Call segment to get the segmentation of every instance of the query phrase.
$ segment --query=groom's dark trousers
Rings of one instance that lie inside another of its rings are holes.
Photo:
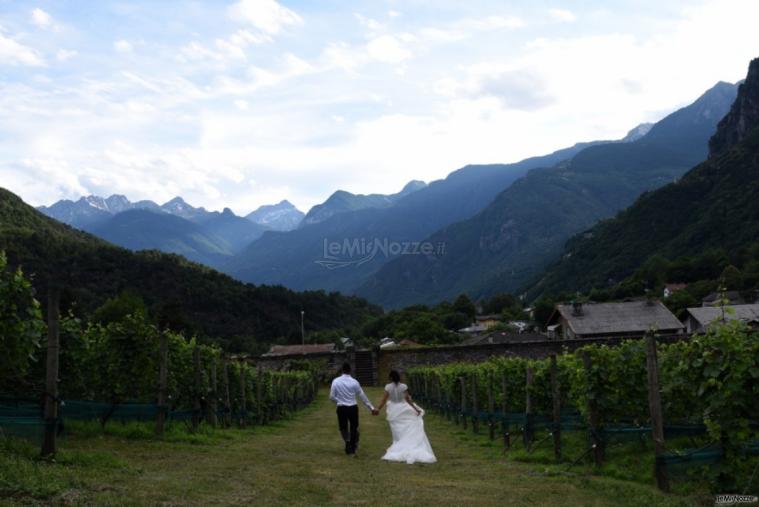
[[[340,432],[345,443],[345,450],[346,454],[353,454],[356,452],[359,440],[359,414],[357,404],[350,406],[338,406],[337,411],[338,423]]]

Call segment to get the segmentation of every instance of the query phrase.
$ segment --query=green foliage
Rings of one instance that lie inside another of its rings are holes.
[[[4,252],[0,251],[0,352],[0,388],[5,388],[22,378],[26,371],[31,361],[35,359],[45,327],[41,314],[40,305],[34,297],[34,291],[30,283],[24,276],[20,268],[12,271],[7,269],[7,261]]]
[[[698,280],[717,280],[726,268],[733,289],[754,289],[759,278],[741,276],[728,266],[733,265],[738,269],[756,259],[756,246],[750,247],[759,235],[759,223],[756,219],[759,200],[759,181],[756,177],[759,166],[759,131],[754,131],[732,149],[697,166],[676,182],[642,196],[631,206],[612,219],[601,222],[584,235],[579,235],[569,240],[563,256],[530,291],[531,295],[554,294],[568,289],[586,291],[594,287],[606,287],[630,278],[645,283],[662,282],[662,269],[666,267],[667,282],[690,282]],[[655,266],[645,266],[645,260],[652,259],[675,259],[667,266],[660,262]],[[755,273],[757,265],[752,263],[750,270]]]
[[[95,311],[91,319],[93,323],[105,325],[125,320],[127,316],[141,316],[145,319],[148,314],[146,305],[140,296],[128,291],[124,291],[116,297],[108,299],[104,304]]]
[[[294,292],[280,286],[255,286],[238,282],[228,276],[175,255],[152,251],[133,252],[115,246],[49,218],[23,203],[19,198],[6,190],[0,188],[0,250],[6,250],[9,267],[23,266],[25,273],[32,275],[32,283],[39,296],[46,296],[48,280],[53,277],[63,285],[62,304],[64,314],[70,307],[78,317],[87,319],[110,298],[115,298],[126,291],[142,298],[150,315],[161,327],[214,341],[229,351],[264,352],[270,342],[281,339],[289,343],[300,342],[300,311],[305,310],[305,332],[335,329],[349,329],[361,326],[370,318],[381,314],[381,309],[359,298],[321,291]]]
[[[716,328],[708,334],[657,347],[659,379],[665,425],[706,425],[708,439],[722,447],[726,455],[718,466],[714,488],[720,491],[736,491],[738,477],[746,478],[750,473],[745,450],[747,445],[758,438],[759,406],[756,402],[759,397],[759,332],[733,321]],[[595,405],[601,428],[650,426],[645,340],[628,340],[618,346],[594,345],[584,347],[572,354],[557,356],[557,369],[561,392],[561,410],[578,410],[589,425],[591,402]],[[535,414],[550,415],[552,405],[549,361],[512,357],[498,357],[479,364],[456,363],[439,366],[414,368],[409,373],[411,390],[436,393],[438,384],[443,398],[449,405],[460,408],[461,390],[460,380],[465,379],[467,412],[472,408],[472,377],[477,379],[477,398],[480,410],[486,407],[488,382],[492,382],[497,409],[502,404],[504,380],[506,385],[507,412],[523,412],[525,408],[527,368],[533,369],[533,382],[530,394]],[[583,358],[586,354],[590,360],[590,368],[586,369]]]
[[[454,301],[452,305],[453,311],[465,314],[473,320],[476,314],[476,309],[474,304],[469,298],[466,294],[460,294]]]

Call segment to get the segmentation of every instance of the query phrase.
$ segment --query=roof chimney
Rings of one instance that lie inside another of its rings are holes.
[[[573,301],[572,304],[572,314],[575,316],[582,316],[583,314],[582,304],[581,302]]]

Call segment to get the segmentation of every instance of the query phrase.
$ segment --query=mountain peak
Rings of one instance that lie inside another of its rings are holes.
[[[651,129],[654,125],[654,123],[641,123],[629,131],[624,138],[621,139],[621,142],[633,142],[645,136]]]
[[[750,132],[759,127],[759,57],[750,62],[746,80],[738,87],[738,94],[728,114],[722,119],[718,125],[717,131],[710,141],[709,145],[711,157],[719,155],[748,136]]]

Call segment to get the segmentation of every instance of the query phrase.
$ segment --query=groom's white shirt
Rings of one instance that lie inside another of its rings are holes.
[[[356,405],[356,396],[358,396],[361,400],[370,410],[374,410],[374,407],[369,400],[362,389],[358,381],[349,374],[342,374],[341,376],[334,379],[331,385],[330,400],[334,401],[339,406],[352,406]]]

